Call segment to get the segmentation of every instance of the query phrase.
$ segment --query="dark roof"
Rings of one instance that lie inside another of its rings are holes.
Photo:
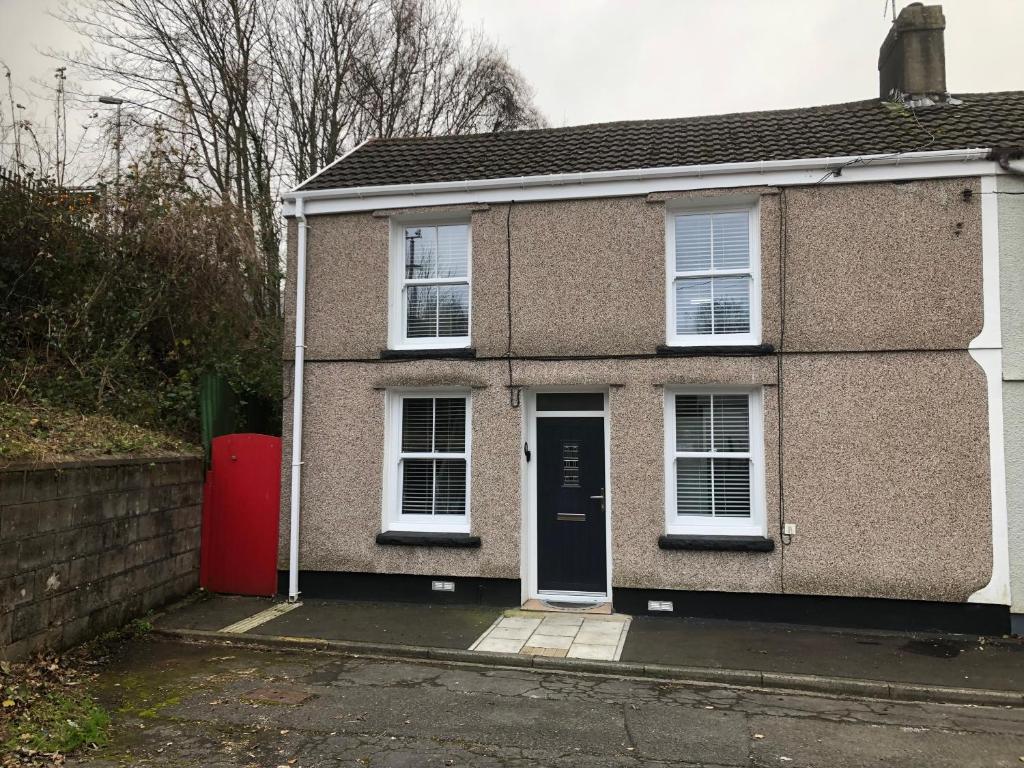
[[[911,110],[899,104],[873,100],[807,108],[674,119],[618,122],[548,129],[419,138],[374,139],[299,188],[305,190],[450,181],[752,161],[863,155],[926,150],[1024,147],[1024,91],[957,95],[962,104],[945,103]]]

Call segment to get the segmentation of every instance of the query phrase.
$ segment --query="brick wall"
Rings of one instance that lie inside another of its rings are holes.
[[[0,658],[17,659],[41,648],[64,648],[117,626],[198,586],[203,468],[201,459],[189,456],[152,459],[100,459],[53,464],[17,465],[0,469]]]

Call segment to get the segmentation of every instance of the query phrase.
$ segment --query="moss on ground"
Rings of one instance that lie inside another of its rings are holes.
[[[62,655],[43,655],[25,663],[0,662],[0,766],[28,766],[61,765],[66,756],[86,746],[102,746],[109,741],[110,717],[106,709],[90,693],[103,662],[123,648],[125,643],[146,634],[151,627],[148,621],[140,619],[96,638]]]
[[[82,691],[71,691],[64,693],[47,694],[40,697],[7,727],[9,734],[4,744],[4,750],[11,752],[34,752],[46,754],[60,753],[65,754],[70,753],[87,744],[105,745],[108,737],[107,731],[110,721],[109,715]]]

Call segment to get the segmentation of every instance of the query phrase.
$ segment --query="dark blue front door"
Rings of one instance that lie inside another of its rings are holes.
[[[538,587],[540,591],[577,592],[606,592],[607,586],[605,503],[605,452],[603,419],[599,417],[537,417],[537,515]]]

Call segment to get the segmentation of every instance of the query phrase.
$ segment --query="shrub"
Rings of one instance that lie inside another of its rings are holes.
[[[136,424],[157,428],[194,442],[198,439],[198,380],[204,372],[225,375],[240,398],[280,403],[281,319],[277,311],[280,273],[268,269],[254,236],[253,222],[240,210],[190,186],[159,135],[144,162],[127,174],[117,189],[106,185],[86,192],[0,183],[0,400],[73,409],[83,413],[108,413]]]

